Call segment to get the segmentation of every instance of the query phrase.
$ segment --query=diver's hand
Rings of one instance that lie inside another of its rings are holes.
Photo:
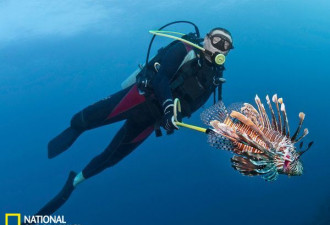
[[[174,112],[173,114],[174,107],[172,99],[171,101],[166,101],[163,103],[164,111],[164,115],[160,124],[167,132],[169,134],[174,132],[174,130],[178,130],[179,129],[175,122],[174,117]]]
[[[175,124],[174,117],[173,113],[169,113],[165,115],[164,116],[161,122],[161,126],[166,130],[168,134],[173,133],[174,130],[178,130],[179,129],[177,125]]]

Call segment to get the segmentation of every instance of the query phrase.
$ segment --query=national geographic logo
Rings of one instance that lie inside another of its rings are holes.
[[[5,225],[15,225],[13,224],[9,224],[9,218],[12,217],[16,217],[17,219],[17,223],[14,224],[20,225],[21,221],[21,214],[19,213],[6,213],[5,216]]]
[[[79,224],[67,224],[63,215],[52,216],[44,215],[36,215],[30,216],[24,215],[23,218],[23,224],[56,224],[77,225],[81,225]],[[5,216],[5,225],[20,225],[21,223],[21,219],[22,217],[20,213],[6,213]]]

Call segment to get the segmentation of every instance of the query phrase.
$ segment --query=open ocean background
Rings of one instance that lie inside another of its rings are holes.
[[[279,0],[159,1],[143,0],[139,1],[39,0],[2,0],[0,4],[0,178],[0,224],[4,224],[4,213],[33,214],[62,188],[70,170],[80,171],[89,161],[106,147],[122,123],[107,126],[84,133],[68,151],[53,160],[47,159],[47,142],[68,126],[72,115],[87,106],[119,90],[121,82],[144,61],[151,36],[147,31],[176,20],[189,20],[197,24],[203,36],[213,27],[225,27],[232,32],[235,48],[227,57],[225,76],[227,81],[223,89],[224,101],[227,105],[234,102],[253,102],[256,93],[264,100],[264,95],[277,93],[286,103],[291,130],[295,130],[298,123],[298,112],[306,112],[305,126],[311,131],[304,143],[314,140],[315,144],[303,157],[305,173],[300,177],[280,176],[276,182],[266,182],[259,178],[244,177],[230,167],[231,153],[214,149],[208,146],[205,135],[182,128],[173,135],[157,138],[153,135],[123,161],[79,186],[68,201],[56,214],[64,215],[68,224],[93,225],[171,225],[175,224],[204,225],[260,225],[321,225],[330,224],[330,177],[329,120],[330,100],[329,96],[330,2],[326,0]],[[153,52],[171,41],[159,36],[154,43]],[[189,33],[193,28],[188,25],[177,25],[168,29]],[[203,108],[190,118],[187,123],[202,125],[199,116]],[[213,105],[211,98],[205,107]]]

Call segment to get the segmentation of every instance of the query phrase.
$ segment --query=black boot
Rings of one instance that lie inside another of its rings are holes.
[[[53,158],[65,151],[71,146],[80,135],[82,132],[83,131],[79,131],[71,127],[69,127],[60,134],[53,139],[48,143],[48,158]]]

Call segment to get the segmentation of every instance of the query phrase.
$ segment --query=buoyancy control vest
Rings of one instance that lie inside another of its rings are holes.
[[[179,98],[181,103],[182,113],[183,116],[189,116],[203,105],[218,86],[223,84],[215,82],[218,78],[222,78],[223,70],[225,69],[224,66],[215,66],[208,62],[202,57],[197,53],[196,57],[183,64],[179,69],[173,78],[170,82],[171,91],[172,91],[173,98]]]
[[[207,61],[201,54],[199,50],[191,49],[187,54],[181,65],[170,81],[170,86],[173,98],[179,98],[181,102],[182,114],[184,116],[189,116],[204,104],[217,87],[223,84],[215,82],[220,77],[221,79],[224,66],[215,66]],[[136,82],[141,93],[148,97],[153,95],[152,81],[161,65],[163,56],[169,48],[179,41],[173,41],[167,46],[159,50],[157,55],[153,59],[149,61],[148,65],[144,67],[136,77]]]

